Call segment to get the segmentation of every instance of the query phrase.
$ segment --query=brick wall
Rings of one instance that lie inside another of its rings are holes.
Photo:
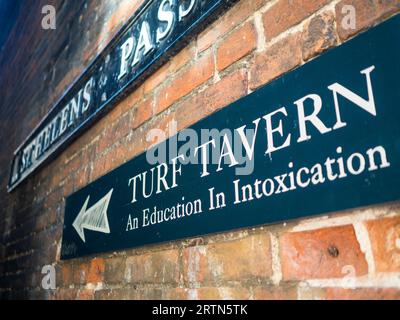
[[[10,194],[5,191],[13,151],[46,113],[72,80],[76,78],[143,1],[62,1],[36,0],[26,4],[1,58],[0,145],[0,294],[0,298],[93,299],[121,298],[126,299],[231,299],[305,299],[400,298],[400,203],[393,203],[343,212],[316,218],[219,234],[68,261],[59,261],[65,197],[146,150],[152,142],[146,140],[147,131],[154,128],[166,130],[172,118],[177,121],[179,131],[294,68],[299,66],[400,11],[400,0],[241,0],[197,37],[109,113],[81,136],[60,155]],[[58,11],[56,31],[45,31],[40,28],[41,6],[54,3]],[[57,271],[57,290],[41,289],[42,265],[54,264]],[[342,7],[348,4],[354,5],[357,13],[356,30],[345,30],[341,28]]]

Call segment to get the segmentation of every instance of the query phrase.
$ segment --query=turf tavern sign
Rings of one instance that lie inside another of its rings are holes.
[[[114,105],[117,101],[138,85],[150,74],[161,65],[175,52],[184,46],[186,41],[199,32],[202,28],[236,0],[150,0],[145,3],[98,57],[57,103],[24,142],[15,152],[12,164],[8,186],[10,192],[35,170],[60,151],[80,133]]]
[[[398,78],[400,71],[400,14],[365,33],[330,51],[204,119],[184,131],[161,143],[68,197],[66,203],[61,255],[64,260],[86,255],[270,223],[374,204],[399,199],[400,161],[400,85]],[[152,163],[148,161],[168,152],[168,157]],[[246,173],[237,174],[240,167],[251,167]],[[214,133],[204,138],[204,129]]]

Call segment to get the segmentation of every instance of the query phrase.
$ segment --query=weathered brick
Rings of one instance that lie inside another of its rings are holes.
[[[259,235],[253,235],[242,239],[212,244],[205,246],[190,247],[185,249],[183,253],[183,274],[185,282],[190,283],[214,283],[220,281],[241,280],[263,278],[269,278],[272,274],[270,244],[270,240],[268,234],[261,234]]]
[[[338,43],[336,36],[334,22],[335,24],[333,12],[325,12],[312,18],[306,25],[302,35],[303,44],[302,48],[303,56],[303,60],[308,60],[313,57],[319,54]]]
[[[153,288],[136,289],[132,288],[124,289],[101,290],[95,292],[95,299],[98,300],[162,300],[163,291],[161,289]]]
[[[86,279],[87,283],[98,283],[102,282],[104,278],[105,268],[105,263],[104,259],[100,258],[95,258],[90,261],[88,275],[87,273]]]
[[[78,262],[74,264],[73,271],[73,283],[76,284],[80,284],[82,285],[87,283],[87,276],[89,273],[90,266],[89,263],[85,262]]]
[[[124,278],[124,275],[126,259],[123,257],[114,257],[106,260],[105,268],[104,279],[107,284],[112,284],[119,283],[123,282]]]
[[[60,288],[59,287],[53,294],[51,298],[53,300],[76,300],[78,293],[78,289]]]
[[[165,300],[187,300],[188,298],[188,289],[184,288],[166,288],[162,290],[162,299]]]
[[[84,167],[89,168],[90,168],[90,162],[91,164],[97,155],[98,138],[86,146],[82,151],[82,164],[84,164]]]
[[[377,220],[373,220],[365,222],[368,230],[370,239],[375,261],[376,272],[400,272],[400,217],[395,217],[393,218],[389,218]]]
[[[131,283],[178,283],[179,279],[179,263],[178,265],[179,254],[176,249],[167,250],[129,257],[126,262],[125,277],[125,281]]]
[[[162,83],[167,79],[170,73],[170,68],[169,70],[170,65],[168,62],[161,67],[145,81],[144,86],[144,93],[147,94]]]
[[[178,130],[188,127],[198,121],[202,118],[235,101],[241,97],[247,94],[248,83],[247,78],[247,71],[243,69],[239,69],[224,77],[213,86],[206,89],[197,95],[194,96],[182,103],[178,108],[176,114],[176,119],[178,127]]]
[[[326,300],[326,288],[324,287],[312,287],[300,285],[298,288],[298,299],[301,300]]]
[[[76,172],[82,165],[82,154],[80,153],[76,153],[73,157],[68,160],[62,167],[63,171],[61,176],[64,178],[71,174],[72,173]],[[57,173],[55,171],[55,174],[59,173],[59,169]]]
[[[297,300],[297,287],[294,285],[280,285],[279,287],[275,286],[258,286],[253,289],[253,298],[256,300]]]
[[[154,104],[154,100],[150,98],[148,98],[148,99],[140,101],[137,106],[133,109],[132,108],[131,117],[131,128],[134,129],[138,128],[140,126],[144,123],[151,118],[153,111]]]
[[[204,31],[198,36],[197,44],[199,52],[204,51],[209,48],[214,44],[225,34],[229,31],[232,30],[242,22],[244,21],[256,11],[263,6],[266,2],[266,0],[254,0],[250,1],[242,0],[238,3],[212,25]]]
[[[57,207],[57,205],[61,203],[62,201],[62,189],[60,188],[53,190],[48,194],[44,202],[44,206],[46,209],[53,210]],[[31,212],[34,212],[32,209]]]
[[[214,60],[212,52],[208,52],[201,57],[194,63],[175,76],[170,83],[166,84],[159,92],[157,96],[156,113],[159,113],[171,105],[176,101],[189,93],[194,89],[212,77],[214,73]]]
[[[67,287],[71,284],[74,283],[73,278],[74,277],[73,264],[69,262],[56,266],[56,278],[57,286],[60,287]]]
[[[95,180],[104,174],[105,172],[106,157],[104,156],[99,155],[95,160],[93,163],[93,169],[91,170],[90,177],[90,181],[94,181]]]
[[[358,288],[354,289],[332,288],[327,288],[327,294],[326,298],[332,300],[400,300],[400,289],[396,288]]]
[[[349,225],[345,226],[335,227],[301,232],[287,233],[282,236],[280,240],[280,254],[282,267],[283,279],[288,280],[320,279],[327,278],[343,278],[346,274],[344,267],[350,266],[355,270],[355,275],[359,276],[367,274],[368,269],[364,254],[361,250],[352,226]]]
[[[108,33],[112,34],[114,32],[123,25],[134,12],[141,6],[144,1],[144,0],[133,1],[127,0],[120,0],[113,13],[109,19],[108,20],[107,27]]]
[[[94,296],[94,291],[91,289],[82,289],[78,290],[76,298],[78,300],[93,300]]]
[[[291,27],[299,23],[307,17],[329,2],[331,0],[279,0],[263,14],[263,19],[265,34],[267,41],[275,37]]]
[[[302,55],[301,36],[299,32],[295,34],[291,34],[268,48],[267,50],[256,55],[250,69],[250,78],[249,87],[253,90],[267,83],[277,77],[289,71],[299,65],[302,60]]]
[[[30,300],[36,301],[37,300],[49,300],[51,296],[51,292],[48,290],[32,289],[34,290],[28,290],[27,295],[27,299]]]
[[[354,35],[364,29],[373,25],[378,21],[387,17],[396,12],[400,11],[400,2],[397,0],[368,0],[368,3],[364,0],[342,0],[336,6],[336,17],[338,33],[341,39],[344,40]],[[356,15],[355,19],[356,23],[355,29],[346,27],[349,16],[349,12],[347,11],[345,6],[354,6]]]
[[[192,61],[196,58],[196,47],[193,43],[188,45],[188,46],[184,48],[178,53],[170,60],[169,68],[169,72],[172,74],[179,70],[184,66]]]
[[[43,247],[43,243],[46,243],[47,247],[49,247],[57,242],[61,239],[62,233],[62,226],[60,225],[56,225],[52,227],[35,234],[33,238],[29,239],[32,248],[41,248]]]
[[[170,135],[176,133],[174,129],[175,113],[171,112],[172,113],[163,114],[155,119],[147,129],[148,129],[147,133],[140,136],[139,142],[137,146],[139,151],[141,152],[158,143],[161,142],[170,137]],[[159,134],[153,135],[148,135],[148,132],[153,129],[160,130]]]
[[[58,214],[57,210],[53,210],[55,209],[48,211],[37,218],[36,221],[34,230],[36,231],[40,231],[54,224],[57,220]]]
[[[68,196],[73,192],[74,185],[74,181],[73,176],[68,176],[63,182],[63,184],[61,188],[62,192],[62,198],[64,198],[64,199]]]
[[[73,268],[74,272],[74,276],[73,279],[75,284],[86,284],[91,283],[95,284],[103,281],[104,274],[105,268],[104,259],[99,258],[95,258],[88,262],[75,263]]]
[[[100,122],[105,122],[101,124],[102,129],[103,128],[107,127],[108,122],[109,123],[113,123],[118,119],[124,114],[130,110],[139,102],[143,100],[144,94],[144,84],[137,88],[131,93],[116,105],[107,115],[107,116],[100,120]]]
[[[84,167],[73,174],[74,180],[74,190],[78,190],[85,186],[89,183],[91,169],[87,167]]]
[[[95,292],[94,297],[95,300],[133,300],[138,297],[137,296],[136,291],[135,289],[112,289],[114,290],[108,289],[104,289],[106,290],[100,290]]]
[[[116,167],[124,163],[145,150],[145,145],[142,141],[139,131],[135,131],[132,136],[127,137],[120,142],[112,151],[113,156],[113,160],[112,166]]]
[[[226,287],[220,286],[222,287],[204,287],[193,289],[188,289],[188,298],[192,300],[248,300],[250,297],[250,292],[248,288],[238,287]]]
[[[103,155],[104,161],[104,165],[102,175],[104,175],[109,172],[113,170],[116,166],[115,165],[115,158],[114,149],[110,149],[106,151],[107,152]]]
[[[124,113],[121,117],[111,124],[106,127],[102,137],[101,137],[97,148],[98,152],[103,152],[114,145],[116,143],[123,138],[128,135],[132,128],[132,124],[131,120],[130,113]]]
[[[221,71],[250,53],[256,48],[257,43],[257,37],[255,28],[253,22],[248,22],[243,26],[236,30],[225,38],[220,45],[217,50],[217,68]]]

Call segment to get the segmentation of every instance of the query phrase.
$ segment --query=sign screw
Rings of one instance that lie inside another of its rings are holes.
[[[332,245],[330,247],[329,245],[328,251],[329,255],[335,258],[339,256],[339,251],[336,246]]]

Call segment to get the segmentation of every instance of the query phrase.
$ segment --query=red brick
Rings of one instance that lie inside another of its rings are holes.
[[[265,4],[265,0],[243,0],[238,3],[232,8],[222,17],[217,20],[214,24],[207,28],[204,32],[199,35],[197,44],[199,52],[201,52],[209,48],[214,44],[225,34],[229,31],[232,30],[242,22],[246,20],[251,15]]]
[[[324,287],[314,287],[304,286],[300,285],[298,288],[298,299],[301,300],[326,300],[326,288]]]
[[[332,300],[400,300],[400,289],[396,288],[358,288],[354,289],[332,288],[327,288],[327,299]]]
[[[263,85],[301,64],[302,58],[302,50],[300,38],[300,33],[295,34],[292,34],[281,40],[270,47],[265,51],[256,55],[250,71],[250,80],[249,87],[253,90]]]
[[[114,257],[106,260],[106,264],[104,278],[106,283],[109,284],[115,284],[123,282],[124,278],[124,274],[125,266],[126,259],[123,257]]]
[[[169,289],[171,288],[164,288],[162,292],[162,299],[165,300],[187,300],[189,299],[188,294],[188,289],[182,288],[175,288]]]
[[[89,183],[90,173],[90,168],[84,168],[81,170],[77,171],[74,175],[74,189],[77,190],[78,190],[85,186]]]
[[[65,198],[70,195],[73,191],[74,185],[74,181],[73,176],[69,176],[63,181],[62,190],[62,197]]]
[[[53,300],[76,300],[78,292],[78,291],[79,290],[75,289],[60,288],[55,291],[53,296],[50,298]]]
[[[50,181],[47,187],[48,190],[52,190],[57,188],[59,187],[62,180],[65,176],[65,169],[64,172],[60,172],[60,168],[64,162],[65,160],[60,158],[59,157],[58,161],[54,161],[53,166],[49,166],[48,171],[49,172],[51,173]],[[59,165],[56,168],[55,164]],[[60,160],[64,160],[64,161],[60,161]]]
[[[58,214],[57,210],[52,209],[47,212],[39,216],[36,220],[35,231],[40,231],[51,225],[55,224],[57,220]]]
[[[367,4],[365,0],[343,0],[336,5],[336,17],[338,33],[341,39],[344,40],[358,33],[362,30],[373,25],[374,23],[387,17],[396,12],[400,11],[400,2],[397,0],[369,0]],[[343,19],[347,17],[347,12],[342,13],[343,7],[346,5],[350,5],[354,7],[356,12],[356,29],[343,29]]]
[[[171,74],[179,70],[188,63],[196,58],[196,49],[195,45],[191,44],[190,45],[184,48],[177,54],[171,59],[169,66],[169,71]]]
[[[130,299],[134,290],[127,289],[123,288],[125,289],[116,289],[112,290],[112,289],[97,290],[94,294],[94,299],[97,300],[126,300]]]
[[[89,168],[91,163],[97,155],[96,151],[97,149],[98,144],[97,142],[98,140],[94,141],[85,146],[81,153],[81,160],[84,167]]]
[[[117,167],[126,162],[130,160],[140,153],[144,151],[144,144],[140,136],[140,132],[135,131],[132,136],[127,137],[120,142],[112,151],[113,157],[112,166]]]
[[[146,94],[150,92],[155,88],[165,81],[168,78],[170,70],[169,69],[170,66],[168,62],[161,67],[146,80],[144,84],[144,93]]]
[[[144,0],[133,1],[129,0],[119,0],[118,5],[114,11],[112,15],[108,20],[107,28],[110,33],[114,32],[119,28],[127,21],[129,17],[133,15],[136,10],[141,6],[144,1]]]
[[[93,300],[94,296],[94,291],[90,289],[80,289],[77,294],[76,300]]]
[[[179,106],[176,115],[178,130],[188,127],[201,119],[223,107],[237,100],[241,97],[246,95],[248,86],[247,75],[247,70],[239,69],[226,76],[212,86],[209,87],[200,93],[188,99]]]
[[[299,23],[307,17],[329,2],[331,0],[280,0],[264,13],[263,19],[265,34],[267,41],[275,37],[295,25]]]
[[[138,300],[161,300],[162,298],[162,290],[158,288],[145,288],[143,289],[138,289],[133,292],[133,299]]]
[[[270,240],[268,234],[261,234],[259,235],[253,235],[242,239],[212,244],[204,246],[191,247],[184,249],[183,256],[183,272],[184,280],[188,283],[212,283],[220,281],[231,281],[235,280],[240,281],[251,279],[264,278],[270,277],[272,273],[270,245]]]
[[[255,300],[296,300],[297,298],[297,287],[294,285],[280,285],[279,287],[277,286],[260,286],[253,288],[253,296]]]
[[[103,135],[100,139],[98,146],[98,151],[102,152],[112,146],[124,137],[128,135],[132,128],[131,118],[129,113],[125,113],[118,118],[114,123],[110,124],[106,127]]]
[[[319,54],[338,43],[336,37],[334,16],[332,12],[325,12],[312,18],[306,25],[302,35],[303,41],[303,60],[307,60]]]
[[[107,127],[107,124],[113,123],[118,119],[124,114],[135,107],[139,102],[143,100],[144,94],[144,85],[142,85],[126,97],[109,112],[106,117],[103,118],[99,121],[104,123],[102,123],[103,128]]]
[[[174,131],[172,127],[173,123],[175,121],[175,113],[167,113],[169,114],[164,114],[158,117],[153,121],[145,134],[145,136],[141,138],[140,142],[138,146],[140,146],[140,151],[143,151],[153,145],[159,143],[168,138],[170,134]],[[159,135],[153,136],[155,137],[147,136],[152,129],[156,129],[161,131]],[[165,134],[162,136],[161,132]]]
[[[117,288],[115,289],[111,289],[99,290],[95,292],[94,297],[95,300],[135,300],[139,299],[139,297],[138,290],[133,288],[132,289],[124,288]]]
[[[87,262],[83,262],[75,264],[74,263],[73,272],[74,272],[73,279],[73,283],[76,284],[86,284],[87,280],[87,275],[89,274],[89,270],[90,266]]]
[[[288,280],[321,279],[326,278],[340,278],[346,276],[343,267],[348,266],[352,266],[357,276],[366,275],[368,270],[364,254],[362,253],[352,225],[344,226],[321,229],[309,231],[289,233],[284,234],[280,240],[280,251],[283,279]]]
[[[197,60],[197,61],[181,72],[169,83],[165,85],[165,87],[161,89],[158,95],[156,107],[156,113],[159,113],[171,105],[176,101],[189,93],[194,89],[212,77],[214,73],[214,59],[212,54],[210,51]]]
[[[132,110],[131,117],[131,128],[134,129],[138,128],[140,126],[144,123],[151,118],[153,112],[154,100],[150,98],[143,100]]]
[[[73,267],[72,263],[64,263],[55,270],[57,270],[57,274],[56,278],[57,282],[57,286],[60,287],[64,286],[67,287],[71,284],[73,283]]]
[[[67,70],[61,81],[59,82],[54,90],[53,95],[54,93],[54,100],[58,99],[67,87],[82,73],[82,68],[80,67],[74,67],[73,69]]]
[[[87,283],[99,283],[103,281],[105,269],[105,263],[104,259],[100,258],[96,258],[90,261],[90,262],[88,274],[87,273],[86,279]]]
[[[114,149],[110,149],[105,153],[103,157],[104,159],[104,166],[103,168],[104,170],[102,174],[103,175],[109,172],[116,167],[115,160],[116,160],[115,157]]]
[[[400,272],[400,217],[396,217],[392,218],[389,218],[365,222],[368,230],[373,252],[374,255],[376,271],[381,272]]]
[[[93,168],[91,171],[90,177],[90,181],[94,181],[98,178],[104,174],[105,170],[104,171],[105,165],[105,157],[103,156],[98,155],[98,156],[93,162]]]
[[[66,177],[75,172],[82,166],[82,160],[81,162],[82,156],[81,152],[80,152],[76,154],[76,155],[63,165],[63,168],[62,177]]]
[[[146,254],[129,257],[126,262],[125,281],[132,283],[178,283],[179,279],[179,263],[178,265],[179,254],[176,249],[154,252]]]
[[[246,300],[250,299],[250,293],[248,288],[238,287],[225,287],[222,286],[218,287],[204,287],[193,289],[188,289],[188,299],[203,300]]]
[[[105,124],[109,124],[109,118],[106,122],[107,117],[104,117],[98,122],[88,130],[86,131],[79,137],[70,145],[68,147],[63,154],[64,157],[65,155],[65,159],[70,159],[75,155],[79,154],[82,150],[98,136],[102,133],[105,127],[106,127]]]
[[[235,62],[239,60],[244,57],[250,53],[256,48],[257,43],[257,37],[255,28],[253,22],[248,22],[243,26],[236,30],[231,34],[226,37],[218,48],[217,53],[217,68],[219,71],[223,70]]]

